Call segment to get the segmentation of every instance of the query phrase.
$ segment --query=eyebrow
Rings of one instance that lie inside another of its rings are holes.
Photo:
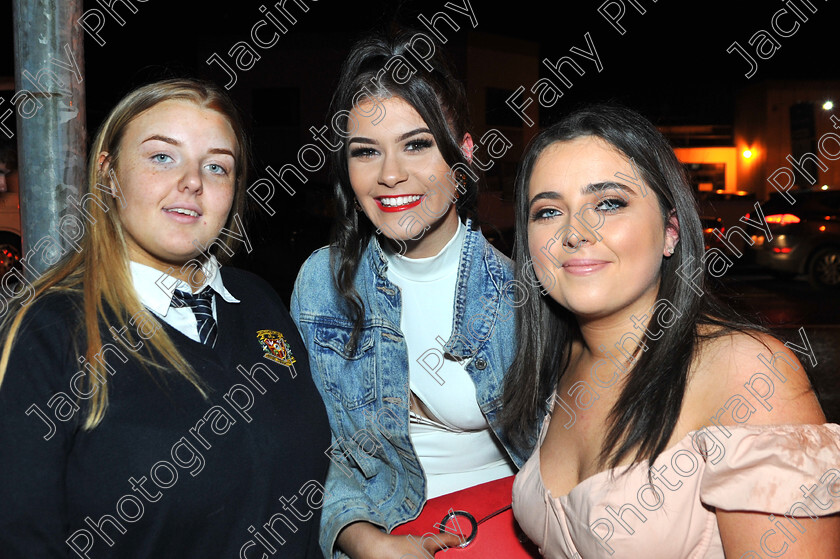
[[[353,137],[348,140],[348,144],[355,143],[374,144],[374,145],[378,144],[378,142],[372,139],[364,137]]]
[[[558,200],[564,197],[556,191],[544,191],[534,196],[531,200],[529,204],[529,210],[537,202],[544,199],[553,200]]]
[[[422,127],[407,132],[400,135],[395,141],[399,142],[403,141],[413,136],[420,134],[432,134],[430,129],[426,127]],[[363,137],[353,137],[349,139],[348,144],[353,143],[363,143],[377,145],[380,143],[374,139]]]
[[[619,190],[635,197],[637,195],[632,189],[625,185],[617,182],[607,181],[608,182],[591,183],[585,186],[581,190],[581,194],[597,194],[609,190]],[[534,196],[529,203],[529,208],[539,201],[544,199],[555,200],[563,200],[563,195],[556,191],[544,191]]]
[[[235,160],[235,156],[234,154],[231,150],[224,148],[212,148],[208,150],[208,153],[215,154],[223,154],[228,155],[234,158]]]
[[[169,137],[157,134],[153,134],[155,135],[150,136],[141,142],[141,144],[150,141],[160,141],[176,146],[181,146],[182,144],[179,140]],[[208,153],[215,154],[220,154],[229,155],[235,158],[234,153],[230,150],[226,148],[212,148],[208,150]]]
[[[180,146],[181,142],[173,138],[157,134],[153,134],[155,135],[150,136],[141,142],[141,144],[146,142],[155,140],[160,141],[171,144],[176,146]]]
[[[602,192],[606,190],[619,190],[631,195],[636,196],[636,193],[629,187],[621,183],[610,181],[605,182],[593,183],[587,185],[581,189],[581,194],[590,194]]]
[[[425,133],[430,135],[431,133],[430,129],[426,127],[421,127],[423,128],[418,128],[403,134],[398,137],[397,141],[402,141],[416,135]]]

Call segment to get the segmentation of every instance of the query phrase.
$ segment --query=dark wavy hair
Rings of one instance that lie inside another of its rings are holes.
[[[629,369],[623,389],[610,413],[608,429],[599,462],[615,468],[629,453],[634,453],[634,462],[653,460],[664,450],[673,432],[682,407],[690,366],[703,338],[716,337],[735,331],[754,335],[767,330],[746,320],[715,298],[708,288],[709,279],[705,270],[689,283],[685,276],[700,266],[705,247],[696,201],[683,168],[666,139],[648,120],[633,110],[614,104],[598,104],[580,109],[538,134],[529,145],[518,169],[515,188],[516,233],[514,251],[517,279],[527,288],[529,296],[517,313],[517,330],[523,333],[514,361],[506,377],[500,421],[511,440],[525,448],[534,442],[526,437],[536,419],[546,412],[559,380],[568,365],[573,341],[581,335],[574,316],[541,292],[528,250],[528,219],[529,185],[534,165],[546,148],[556,143],[587,136],[600,138],[633,162],[641,179],[656,196],[666,228],[671,215],[676,215],[679,226],[679,240],[671,257],[662,259],[657,300],[666,299],[678,308],[680,315],[655,339],[646,331],[632,359],[625,363]],[[699,325],[712,326],[704,336],[699,331]],[[639,352],[643,343],[648,350]],[[656,324],[652,315],[649,325]],[[682,268],[683,278],[676,272]]]
[[[469,129],[468,107],[464,87],[455,76],[452,65],[439,48],[426,63],[433,69],[427,70],[406,47],[416,32],[406,28],[393,28],[372,33],[356,43],[343,63],[338,84],[330,105],[332,141],[343,146],[346,137],[335,130],[336,123],[359,103],[364,103],[366,96],[384,99],[395,97],[403,100],[414,108],[430,129],[441,155],[449,166],[468,171],[461,176],[466,191],[455,203],[460,218],[475,217],[479,174],[461,150],[462,139]],[[348,346],[352,351],[361,328],[365,313],[364,305],[353,284],[363,254],[375,231],[371,221],[355,208],[355,196],[350,183],[346,148],[331,152],[331,179],[333,183],[337,215],[332,236],[333,251],[331,261],[335,285],[347,305],[346,313],[355,325]],[[409,77],[409,67],[415,70]]]

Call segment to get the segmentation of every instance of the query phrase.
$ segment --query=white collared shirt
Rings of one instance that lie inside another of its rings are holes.
[[[172,308],[171,303],[173,294],[176,289],[186,292],[193,293],[189,284],[149,266],[131,261],[130,268],[134,287],[142,304],[155,314],[159,318],[191,339],[200,342],[195,315],[190,307]],[[220,266],[215,257],[211,256],[202,266],[205,273],[205,281],[193,292],[198,293],[208,285],[225,301],[229,303],[240,303],[225,287],[219,270]],[[214,298],[212,307],[214,320],[217,319],[217,309],[216,298]]]

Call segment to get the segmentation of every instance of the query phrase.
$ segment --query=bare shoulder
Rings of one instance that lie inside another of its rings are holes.
[[[718,422],[725,424],[778,424],[823,423],[825,418],[812,388],[800,356],[807,361],[814,357],[807,339],[790,340],[786,343],[770,335],[759,332],[732,332],[703,339],[693,365],[688,394],[694,411],[705,418],[716,417]]]

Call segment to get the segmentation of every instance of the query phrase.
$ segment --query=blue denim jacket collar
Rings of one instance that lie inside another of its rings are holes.
[[[471,334],[467,331],[467,303],[469,294],[483,294],[482,298],[486,303],[499,304],[498,298],[486,299],[487,287],[484,283],[489,279],[493,284],[496,292],[501,293],[505,289],[501,282],[505,274],[504,265],[490,247],[486,240],[473,226],[472,219],[466,218],[464,225],[468,230],[462,248],[455,294],[454,319],[452,335],[443,348],[444,352],[459,360],[470,358],[476,354],[480,344],[467,345],[464,341],[474,337],[480,340],[487,339],[494,324],[483,324],[478,336]],[[373,237],[363,255],[375,273],[376,288],[390,295],[398,288],[387,278],[388,263],[378,239]],[[488,275],[476,273],[474,266],[487,266]]]

